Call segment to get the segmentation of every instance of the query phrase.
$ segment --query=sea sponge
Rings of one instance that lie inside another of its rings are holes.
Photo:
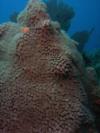
[[[32,13],[26,21],[22,16],[23,20],[13,25],[9,29],[9,34],[5,34],[6,41],[5,45],[9,48],[8,52],[9,58],[8,62],[10,66],[3,69],[5,70],[10,70],[5,79],[0,77],[0,133],[59,133],[74,133],[82,130],[81,127],[87,125],[87,131],[88,133],[90,128],[94,123],[94,118],[89,109],[87,95],[84,86],[80,77],[82,75],[80,67],[85,67],[81,65],[84,64],[81,60],[79,63],[79,59],[82,59],[76,48],[76,43],[69,38],[70,37],[65,37],[65,35],[58,25],[53,23],[50,19],[45,11],[40,8],[41,3],[37,0],[37,9],[32,9]],[[22,33],[20,29],[22,27],[24,20],[26,25],[24,26],[28,26],[30,30],[26,33]],[[29,3],[33,5],[33,0],[30,0]],[[29,19],[35,17],[33,22]],[[78,59],[75,59],[78,57],[75,55],[79,55]],[[4,72],[3,75],[7,75]],[[12,37],[12,32],[13,34],[13,40]]]

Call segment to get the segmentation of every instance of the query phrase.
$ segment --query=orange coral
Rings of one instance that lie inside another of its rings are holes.
[[[20,30],[24,33],[26,33],[30,31],[29,27],[25,27]]]

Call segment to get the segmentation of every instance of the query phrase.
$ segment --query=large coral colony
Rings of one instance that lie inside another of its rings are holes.
[[[92,110],[92,103],[91,103],[95,90],[96,86],[98,88],[95,75],[95,70],[91,67],[86,68],[82,57],[77,48],[78,43],[70,38],[60,27],[60,23],[52,21],[47,12],[45,3],[39,0],[29,0],[27,5],[25,9],[19,14],[17,19],[17,23],[8,22],[0,25],[0,133],[97,133],[96,127],[95,116]],[[91,88],[91,95],[89,92]]]

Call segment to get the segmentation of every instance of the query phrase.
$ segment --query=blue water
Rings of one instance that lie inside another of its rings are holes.
[[[100,0],[66,0],[64,1],[71,5],[74,9],[76,13],[76,15],[73,20],[72,23],[72,25],[69,31],[69,33],[71,36],[74,32],[79,31],[85,30],[89,30],[93,27],[95,27],[95,30],[86,46],[85,51],[86,49],[89,53],[90,52],[96,49],[100,48],[100,29],[99,31],[100,23]],[[0,0],[0,23],[2,23],[8,21],[9,21],[9,16],[15,11],[20,11],[24,8],[27,1],[28,0]]]
[[[68,3],[73,7],[76,13],[76,15],[73,20],[72,25],[72,27],[70,29],[70,33],[74,33],[76,31],[86,30],[90,30],[93,27],[95,27],[95,30],[93,34],[92,34],[90,39],[87,45],[86,44],[86,49],[91,52],[91,51],[96,49],[99,48],[100,48],[100,12],[99,14],[100,10],[100,0],[64,0]]]
[[[23,8],[24,10],[24,8],[26,4],[27,0],[0,0],[0,17],[1,15],[0,19],[0,23],[4,22],[9,21],[9,17],[13,12],[17,11],[21,11]]]

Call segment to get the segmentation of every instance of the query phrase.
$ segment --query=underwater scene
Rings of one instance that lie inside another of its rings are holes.
[[[0,133],[100,133],[100,12],[100,0],[9,0],[0,0]]]

